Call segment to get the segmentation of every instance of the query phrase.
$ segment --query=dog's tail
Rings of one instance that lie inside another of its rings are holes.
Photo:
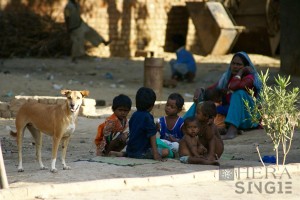
[[[9,131],[10,135],[13,137],[17,137],[17,132],[14,132],[10,126],[6,126],[7,131]]]

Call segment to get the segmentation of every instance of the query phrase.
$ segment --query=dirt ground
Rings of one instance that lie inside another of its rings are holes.
[[[102,107],[97,107],[97,111],[101,116],[97,118],[91,118],[79,117],[77,128],[70,142],[67,154],[67,163],[73,168],[64,172],[58,158],[57,163],[58,173],[53,174],[46,170],[39,170],[39,166],[35,159],[35,148],[32,144],[31,135],[26,131],[23,148],[23,164],[25,172],[17,173],[17,148],[15,140],[8,135],[7,126],[14,128],[14,119],[0,119],[0,136],[4,160],[10,188],[16,188],[48,184],[81,182],[117,178],[135,178],[182,174],[186,174],[194,172],[214,170],[219,168],[214,166],[184,165],[174,158],[164,162],[132,166],[119,166],[87,161],[95,156],[95,147],[93,143],[98,124],[111,112],[110,108],[113,97],[121,93],[129,95],[134,102],[135,93],[139,87],[143,86],[144,70],[143,58],[126,59],[122,58],[92,58],[80,61],[76,64],[70,62],[70,58],[51,59],[16,58],[12,59],[1,60],[0,67],[0,101],[9,101],[16,95],[58,96],[61,88],[81,90],[86,89],[90,91],[90,98],[106,101],[106,105]],[[241,166],[261,166],[253,143],[259,143],[261,155],[274,155],[271,142],[262,129],[248,131],[232,140],[225,141],[225,151],[220,160],[220,165]],[[198,68],[196,79],[194,83],[181,83],[175,88],[163,88],[163,94],[161,100],[166,100],[168,95],[173,92],[178,92],[182,94],[186,102],[191,102],[195,88],[200,86],[205,87],[217,81],[222,72],[226,70],[232,55],[224,56],[196,56]],[[259,71],[269,68],[271,73],[270,84],[279,72],[280,59],[259,55],[249,55]],[[299,163],[300,138],[298,129],[286,163]],[[50,167],[51,147],[51,138],[45,135],[43,143],[42,155],[45,166]],[[174,54],[165,54],[164,78],[170,78],[170,70],[167,61],[174,58]],[[300,86],[299,77],[292,77],[292,86]]]

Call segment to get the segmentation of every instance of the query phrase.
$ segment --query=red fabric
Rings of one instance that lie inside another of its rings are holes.
[[[122,125],[120,121],[115,114],[112,114],[110,117],[106,118],[105,122],[104,122],[98,126],[97,134],[95,139],[94,141],[96,145],[97,146],[103,151],[106,145],[106,141],[104,138],[104,136],[109,136],[110,134],[114,134],[118,132],[122,132],[128,127],[128,123],[126,118],[126,123],[125,127]]]
[[[228,89],[233,91],[241,89],[245,89],[245,88],[249,89],[253,89],[254,87],[253,82],[254,84],[254,76],[251,74],[249,74],[245,76],[240,79],[234,76],[230,79],[228,86]]]
[[[249,74],[245,76],[244,76],[240,79],[234,76],[231,77],[228,84],[228,88],[226,88],[232,91],[235,91],[241,89],[245,90],[248,89],[253,89],[255,88],[253,82],[254,84],[254,76],[255,75]],[[226,100],[229,104],[230,102],[231,93],[227,93],[226,98]],[[208,87],[209,89],[216,88],[218,84],[218,82]]]

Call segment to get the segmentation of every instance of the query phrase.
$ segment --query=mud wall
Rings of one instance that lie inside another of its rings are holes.
[[[165,51],[175,51],[171,39],[172,34],[179,33],[186,35],[187,39],[187,47],[197,54],[197,44],[195,30],[194,26],[190,19],[183,0],[79,0],[81,7],[81,16],[89,25],[93,27],[106,39],[111,39],[112,43],[108,46],[101,45],[97,48],[93,48],[89,49],[89,53],[99,56],[117,56],[126,57],[133,56],[137,50],[154,51],[157,55]],[[64,27],[63,9],[68,0],[1,0],[0,5],[1,13],[12,13],[14,16],[21,12],[33,13],[42,17],[46,16],[50,18],[61,27],[60,31],[66,31]],[[69,45],[68,36],[62,35],[61,37],[66,37],[64,44]],[[1,44],[6,44],[0,36]],[[33,23],[27,22],[28,26]],[[0,51],[4,50],[3,46]]]

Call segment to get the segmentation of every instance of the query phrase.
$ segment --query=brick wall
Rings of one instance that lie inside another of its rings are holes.
[[[184,0],[79,0],[81,7],[82,17],[89,25],[93,27],[106,39],[110,38],[113,42],[108,47],[101,45],[97,48],[90,49],[90,54],[101,56],[118,56],[125,57],[134,56],[136,50],[154,51],[156,56],[165,51],[174,51],[171,41],[171,35],[175,33],[181,33],[187,36],[188,49],[192,49],[193,53],[197,54],[195,46],[195,30],[186,9]],[[55,21],[63,23],[63,9],[68,0],[24,0],[22,1],[0,0],[0,10],[8,12],[12,11],[17,13],[20,8],[20,12],[25,8],[41,15],[48,15]]]

